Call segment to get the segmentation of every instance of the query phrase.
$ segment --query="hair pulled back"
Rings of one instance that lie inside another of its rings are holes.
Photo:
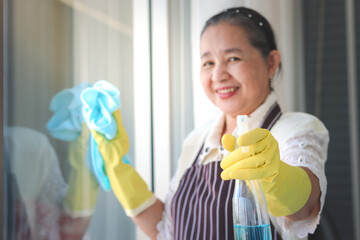
[[[274,34],[272,28],[270,24],[261,14],[254,10],[248,8],[242,7],[236,8],[230,8],[215,15],[208,20],[202,30],[201,37],[208,27],[221,23],[225,22],[236,26],[244,28],[249,38],[250,44],[254,47],[259,50],[264,58],[268,57],[272,50],[277,50],[277,47]]]

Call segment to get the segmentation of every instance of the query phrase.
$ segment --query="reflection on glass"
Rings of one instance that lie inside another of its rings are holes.
[[[80,121],[74,128],[74,116],[69,113],[50,111],[51,102],[58,93],[82,84],[92,84],[101,79],[109,81],[121,91],[121,110],[125,127],[132,142],[134,133],[133,118],[132,49],[133,45],[132,28],[132,1],[118,0],[39,0],[15,1],[5,0],[7,7],[5,34],[6,43],[5,66],[5,90],[4,136],[6,191],[3,197],[8,207],[6,214],[7,223],[6,228],[7,239],[134,239],[135,233],[133,223],[126,217],[122,208],[112,192],[102,190],[87,163],[89,131]],[[70,104],[71,100],[65,98],[58,100],[59,106]],[[57,115],[62,121],[55,122],[49,127],[48,123]],[[58,137],[65,132],[69,135],[65,138]],[[133,155],[134,150],[130,148],[129,155]]]
[[[61,173],[57,156],[54,149],[45,135],[37,131],[28,128],[18,127],[6,127],[4,130],[4,145],[8,156],[7,160],[9,164],[13,185],[10,192],[12,201],[9,206],[12,210],[13,220],[11,224],[14,232],[12,233],[15,239],[81,239],[86,230],[90,220],[89,215],[75,217],[69,212],[63,210],[62,203],[64,196],[73,192],[69,191],[77,184],[75,181],[69,183],[69,188],[65,182]],[[82,150],[79,148],[74,151]]]

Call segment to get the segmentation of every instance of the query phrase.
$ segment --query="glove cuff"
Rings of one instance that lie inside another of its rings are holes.
[[[118,163],[115,167],[111,167],[105,166],[112,188],[116,196],[129,216],[134,216],[144,210],[155,202],[153,198],[156,199],[153,193],[149,190],[147,185],[145,182],[137,172],[131,165],[123,163],[122,161],[118,161]]]
[[[269,212],[274,216],[287,216],[295,213],[301,209],[306,203],[310,195],[311,191],[311,182],[309,177],[305,170],[300,167],[295,167],[287,164],[280,160],[280,167],[279,172],[271,181],[265,180],[261,180],[265,193],[267,201],[268,207]]]
[[[152,193],[151,197],[144,202],[139,206],[137,208],[131,209],[125,209],[125,211],[126,215],[130,217],[134,217],[136,216],[151,206],[155,203],[157,199],[155,195],[153,194]]]

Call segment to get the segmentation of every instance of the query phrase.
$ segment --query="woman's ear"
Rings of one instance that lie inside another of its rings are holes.
[[[279,66],[281,61],[281,57],[280,53],[276,50],[272,50],[269,54],[268,58],[267,59],[268,69],[268,73],[269,79],[272,79],[276,72]]]

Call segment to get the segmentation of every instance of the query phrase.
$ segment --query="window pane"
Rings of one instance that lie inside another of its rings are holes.
[[[81,113],[80,94],[84,83],[91,85],[102,79],[108,81],[120,90],[121,110],[123,121],[131,142],[134,138],[133,69],[133,8],[132,1],[118,0],[6,0],[7,10],[5,40],[5,64],[6,68],[5,97],[4,160],[9,169],[5,172],[7,188],[6,202],[8,203],[7,228],[8,239],[19,237],[19,239],[46,239],[60,239],[61,234],[74,234],[81,239],[82,234],[87,239],[135,239],[135,228],[131,220],[127,217],[112,191],[105,191],[100,187],[87,165],[89,133],[78,118]],[[48,125],[51,119],[57,119],[56,124]],[[133,158],[134,149],[130,148],[129,155]]]

